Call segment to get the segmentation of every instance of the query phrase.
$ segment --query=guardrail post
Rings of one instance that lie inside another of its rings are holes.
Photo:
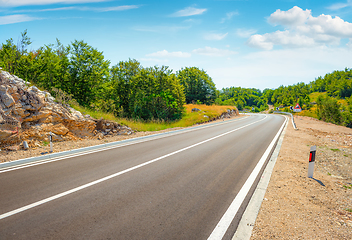
[[[50,153],[54,152],[53,151],[53,147],[52,138],[52,132],[50,132],[49,141],[50,139]]]

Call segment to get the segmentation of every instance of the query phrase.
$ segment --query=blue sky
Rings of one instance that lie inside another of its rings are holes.
[[[149,1],[137,0],[133,1],[115,0],[0,0],[0,43],[4,43],[8,38],[13,38],[16,43],[26,28],[33,43],[29,48],[34,50],[46,44],[55,43],[57,37],[65,46],[76,39],[83,40],[104,53],[105,58],[111,61],[112,66],[129,58],[138,60],[144,67],[165,65],[176,71],[184,67],[195,66],[206,71],[212,78],[218,89],[225,87],[236,86],[264,89],[312,81],[317,77],[333,71],[352,67],[352,0],[331,1],[327,0],[312,1],[304,0],[240,0],[162,1],[153,0]]]

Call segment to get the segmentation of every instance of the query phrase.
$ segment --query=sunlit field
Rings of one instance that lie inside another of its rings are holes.
[[[149,121],[135,120],[115,117],[113,114],[109,113],[98,112],[79,106],[73,107],[84,115],[87,114],[96,119],[102,118],[108,120],[114,121],[119,123],[130,127],[136,131],[155,131],[178,127],[186,127],[205,122],[221,116],[221,114],[229,109],[237,109],[233,106],[224,106],[212,105],[210,106],[206,105],[188,104],[183,107],[185,108],[183,117],[180,120],[169,122],[158,120]],[[202,110],[197,112],[191,111],[195,108]]]

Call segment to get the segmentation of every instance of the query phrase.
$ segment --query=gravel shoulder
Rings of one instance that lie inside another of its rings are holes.
[[[288,126],[281,149],[254,227],[251,239],[352,239],[352,129],[320,121],[306,117],[295,117],[298,130],[293,130],[292,123]],[[309,152],[312,145],[317,147],[314,175],[312,179],[307,177]]]

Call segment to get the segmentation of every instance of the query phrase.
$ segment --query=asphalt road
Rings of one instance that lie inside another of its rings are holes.
[[[204,125],[195,129],[179,131],[175,134],[168,134],[154,138],[150,138],[138,143],[131,143],[111,149],[34,166],[0,172],[0,239],[207,239],[222,217],[276,134],[284,122],[284,117],[275,115],[255,115],[218,123],[210,126]],[[224,238],[230,238],[236,227],[234,222]]]

